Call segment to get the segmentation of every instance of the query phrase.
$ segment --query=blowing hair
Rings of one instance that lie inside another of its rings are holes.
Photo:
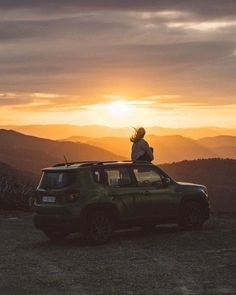
[[[142,127],[138,127],[140,128],[134,128],[135,134],[130,137],[130,141],[134,143],[135,142],[136,142],[144,137],[146,132],[144,128]]]

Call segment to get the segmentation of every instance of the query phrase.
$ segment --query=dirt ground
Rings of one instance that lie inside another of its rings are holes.
[[[119,294],[123,295],[142,294],[161,294],[198,295],[236,294],[236,218],[232,216],[211,217],[202,231],[182,232],[175,226],[161,226],[151,233],[144,233],[139,229],[117,232],[113,240],[107,245],[93,247],[84,244],[81,238],[75,235],[62,242],[51,242],[40,232],[33,227],[31,214],[18,213],[0,213],[0,291],[0,295],[15,294],[78,294]]]

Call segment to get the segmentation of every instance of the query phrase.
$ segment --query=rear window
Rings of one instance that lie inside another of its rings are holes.
[[[59,189],[64,188],[73,184],[76,180],[76,172],[74,171],[70,171],[65,172],[55,171],[51,172],[48,171],[43,173],[39,186],[39,188],[46,189]]]

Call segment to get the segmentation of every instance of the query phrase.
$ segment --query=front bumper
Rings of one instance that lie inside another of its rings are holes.
[[[205,209],[205,220],[209,219],[210,215],[210,208],[209,203],[208,203]]]

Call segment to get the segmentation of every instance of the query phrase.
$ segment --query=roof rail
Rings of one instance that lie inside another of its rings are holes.
[[[58,167],[67,165],[68,166],[78,164],[94,164],[98,162],[96,161],[78,161],[74,162],[70,162],[66,163],[67,162],[59,163],[52,166],[54,167]]]
[[[141,160],[138,160],[134,161],[131,162],[135,163],[145,163],[152,164],[152,162],[148,161]]]
[[[112,160],[107,160],[105,161],[80,161],[72,162],[64,163],[66,162],[60,163],[53,165],[53,167],[68,166],[79,164],[81,164],[81,168],[82,167],[93,165],[100,165],[112,163],[130,163],[149,164],[153,164],[147,161],[140,161],[124,160],[120,161]]]
[[[101,165],[111,163],[115,163],[120,162],[115,160],[111,160],[109,161],[91,161],[91,162],[89,161],[83,162],[81,166],[83,167],[93,165]]]
[[[67,162],[59,163],[52,166],[54,167],[67,166],[68,166],[79,164],[83,164],[80,166],[89,165],[103,164],[110,163],[115,163],[120,161],[112,160],[107,160],[105,161],[81,161],[71,162],[65,163]]]
[[[83,162],[81,166],[85,167],[83,166],[98,165],[109,164],[116,163],[120,163],[120,164],[124,163],[137,164],[137,163],[140,164],[152,164],[152,165],[154,164],[148,161],[136,161],[128,160],[124,160],[118,161],[112,160],[110,161],[98,161],[92,162],[94,161],[88,162],[90,161],[86,162]]]

